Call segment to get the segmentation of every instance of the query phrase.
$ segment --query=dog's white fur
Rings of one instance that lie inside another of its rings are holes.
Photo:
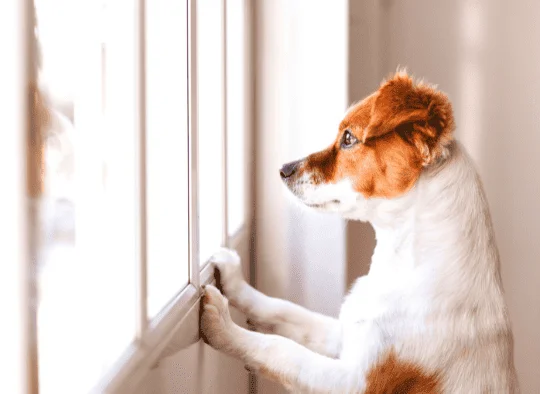
[[[461,145],[454,141],[450,146],[448,157],[439,165],[426,169],[410,191],[397,199],[365,199],[344,182],[338,185],[317,187],[305,182],[292,191],[305,203],[318,205],[318,209],[341,212],[346,218],[370,221],[376,231],[377,242],[369,274],[357,280],[343,304],[338,320],[317,314],[289,302],[265,296],[247,284],[242,277],[239,258],[233,251],[223,250],[213,258],[221,274],[224,294],[233,304],[246,313],[255,326],[274,334],[247,331],[231,322],[226,300],[217,289],[208,285],[203,305],[202,330],[212,346],[241,359],[250,367],[284,383],[292,390],[304,392],[363,393],[366,387],[366,375],[388,349],[394,349],[399,358],[430,371],[439,371],[444,393],[519,393],[513,361],[512,333],[502,291],[498,254],[488,207],[482,186],[473,164]]]

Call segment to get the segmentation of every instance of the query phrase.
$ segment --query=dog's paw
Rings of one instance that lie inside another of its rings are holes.
[[[219,272],[219,277],[218,282],[224,293],[228,297],[234,302],[234,300],[236,293],[244,282],[242,271],[241,260],[236,251],[222,247],[221,250],[212,256],[210,260]]]
[[[202,310],[201,319],[201,330],[204,341],[216,349],[220,350],[225,349],[231,346],[233,337],[231,333],[234,325],[230,316],[227,299],[213,286],[209,285],[205,287],[201,306]]]

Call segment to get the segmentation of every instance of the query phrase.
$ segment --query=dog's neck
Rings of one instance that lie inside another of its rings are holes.
[[[450,155],[439,167],[426,170],[411,191],[398,200],[381,200],[373,203],[369,219],[376,231],[377,245],[373,256],[370,274],[379,274],[396,276],[405,275],[411,272],[425,272],[421,277],[437,280],[437,286],[441,286],[441,290],[455,291],[462,286],[467,285],[493,288],[497,291],[500,287],[499,258],[487,203],[481,183],[471,159],[458,143],[453,143],[450,149]]]

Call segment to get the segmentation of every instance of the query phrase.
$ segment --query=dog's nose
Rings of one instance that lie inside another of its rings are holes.
[[[299,160],[297,161],[291,162],[284,165],[283,166],[280,171],[280,176],[284,179],[288,178],[294,174],[296,172],[299,165],[301,161]]]

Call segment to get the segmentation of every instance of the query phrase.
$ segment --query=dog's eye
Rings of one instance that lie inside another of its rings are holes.
[[[351,147],[358,142],[357,138],[353,135],[347,130],[343,135],[341,145],[342,148],[349,148]]]

